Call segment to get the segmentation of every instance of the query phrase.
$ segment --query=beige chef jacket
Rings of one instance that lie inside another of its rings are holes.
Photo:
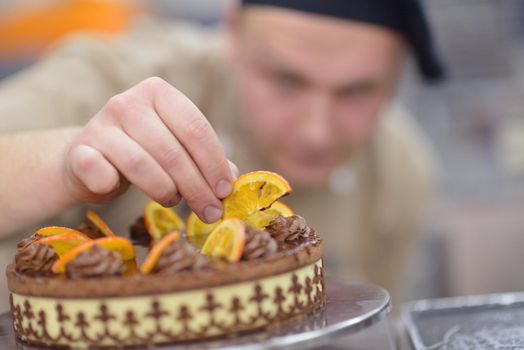
[[[222,140],[226,151],[242,172],[253,170],[271,170],[271,164],[266,164],[251,146],[242,130],[241,114],[238,110],[234,83],[226,60],[224,40],[220,33],[187,24],[160,23],[149,19],[141,22],[126,36],[116,39],[103,38],[87,34],[71,37],[58,44],[37,65],[0,83],[0,132],[58,127],[84,124],[114,95],[151,76],[162,77],[187,95],[211,121]],[[424,139],[406,114],[399,107],[391,105],[383,114],[369,141],[357,151],[334,173],[329,185],[322,188],[298,188],[284,200],[297,213],[305,217],[310,225],[318,231],[325,243],[325,261],[329,274],[375,282],[389,289],[395,297],[400,296],[405,282],[405,273],[420,227],[422,208],[427,198],[431,177],[431,167]],[[130,223],[140,214],[147,197],[132,188],[129,192],[113,202],[95,208],[117,233],[126,234]],[[0,242],[0,267],[2,271],[13,258],[18,240],[31,234],[34,228],[29,228],[24,232]],[[83,217],[86,208],[75,208],[48,222],[57,225],[76,225]],[[0,285],[0,311],[7,308],[6,281],[2,277]]]

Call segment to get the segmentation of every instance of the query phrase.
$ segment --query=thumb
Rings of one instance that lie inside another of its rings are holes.
[[[125,192],[129,186],[129,183],[103,155],[99,151],[92,147],[85,145],[77,145],[72,147],[67,156],[64,168],[64,185],[73,197],[78,200],[84,202],[97,203],[109,200]]]

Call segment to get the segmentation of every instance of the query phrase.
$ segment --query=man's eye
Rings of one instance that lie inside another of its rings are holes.
[[[371,84],[360,84],[362,85],[358,85],[347,88],[341,89],[338,93],[339,96],[344,98],[350,98],[361,97],[369,95],[373,93],[375,89],[375,86]]]
[[[284,74],[278,74],[274,77],[278,85],[284,88],[295,88],[299,86],[300,84],[300,80],[296,77],[290,74]]]

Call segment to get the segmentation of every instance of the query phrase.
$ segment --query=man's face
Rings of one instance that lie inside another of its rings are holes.
[[[270,160],[277,171],[297,184],[306,185],[318,185],[326,182],[333,170],[348,157],[351,152],[369,136],[380,111],[391,98],[406,50],[400,36],[376,26],[282,9],[266,7],[250,7],[240,11],[233,22],[230,30],[233,63],[238,71],[240,96],[246,115],[250,136],[264,156]]]

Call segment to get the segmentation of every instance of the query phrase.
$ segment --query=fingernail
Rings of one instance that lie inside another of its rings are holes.
[[[216,193],[217,197],[222,198],[223,198],[229,195],[230,194],[232,189],[232,185],[229,181],[225,180],[220,180],[217,185],[216,188]]]
[[[222,212],[222,210],[218,208],[211,206],[209,206],[204,209],[204,217],[208,224],[209,223],[213,223],[217,221],[221,218]]]
[[[170,200],[169,205],[171,207],[176,206],[180,202],[182,198],[180,194],[178,193],[173,197],[174,198]]]

